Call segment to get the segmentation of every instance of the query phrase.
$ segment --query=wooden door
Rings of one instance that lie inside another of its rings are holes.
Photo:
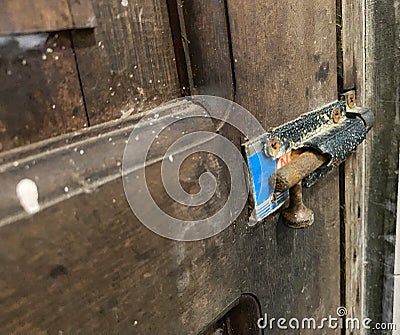
[[[126,200],[121,179],[121,160],[126,139],[148,110],[162,102],[187,94],[207,94],[221,96],[239,103],[253,114],[265,129],[277,126],[337,99],[340,90],[356,88],[361,74],[354,71],[360,57],[351,53],[360,47],[355,37],[343,39],[343,55],[338,45],[350,30],[362,34],[358,23],[346,19],[348,5],[331,0],[304,1],[218,0],[180,1],[115,1],[92,1],[97,25],[89,29],[64,32],[69,47],[68,61],[77,66],[73,70],[74,86],[59,101],[76,99],[81,123],[94,126],[71,134],[72,124],[62,130],[42,131],[41,136],[23,137],[21,142],[11,140],[22,130],[12,128],[11,120],[4,133],[4,151],[0,156],[3,191],[1,206],[0,251],[1,327],[5,333],[70,334],[82,333],[127,334],[261,334],[256,321],[266,314],[275,318],[323,318],[336,315],[337,308],[346,305],[357,315],[359,303],[353,300],[360,278],[353,274],[359,261],[354,230],[347,225],[357,215],[359,203],[350,195],[358,193],[351,183],[362,179],[357,173],[354,180],[343,182],[347,172],[360,164],[355,155],[346,167],[337,170],[304,193],[305,203],[315,211],[315,224],[306,230],[292,230],[279,222],[279,212],[253,227],[248,226],[248,212],[244,210],[235,223],[214,237],[196,242],[179,242],[166,239],[151,232],[133,214]],[[229,189],[223,163],[211,155],[200,153],[183,167],[182,173],[188,181],[205,171],[211,171],[217,177],[220,197],[214,201],[216,206],[223,202]],[[23,177],[35,181],[39,192],[40,211],[34,214],[23,212],[14,189]],[[183,216],[188,215],[182,208],[177,209],[166,197],[159,176],[161,151],[155,151],[153,163],[146,167],[162,207]],[[164,149],[184,132],[198,128],[231,136],[225,125],[199,122],[178,124],[161,142]],[[3,124],[11,119],[10,113],[17,107],[8,105],[0,110]],[[173,115],[176,111],[172,106],[162,107],[162,113]],[[309,334],[310,330],[287,330],[286,334]],[[340,334],[340,329],[324,329],[325,334]],[[344,263],[348,254],[355,254],[354,263]],[[276,328],[265,330],[266,334],[286,332]],[[200,209],[195,215],[208,215],[208,209]],[[29,92],[35,84],[25,83]],[[40,52],[29,55],[42,58]],[[336,29],[343,22],[343,31]]]

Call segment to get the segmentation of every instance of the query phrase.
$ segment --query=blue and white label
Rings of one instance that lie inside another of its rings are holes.
[[[289,191],[281,193],[275,192],[274,188],[271,186],[269,180],[271,175],[278,169],[290,161],[290,152],[281,158],[275,159],[266,156],[263,151],[259,151],[247,158],[250,175],[250,180],[251,190],[254,202],[255,209],[254,210],[254,217],[257,222],[262,220],[274,212],[285,203],[289,196]]]

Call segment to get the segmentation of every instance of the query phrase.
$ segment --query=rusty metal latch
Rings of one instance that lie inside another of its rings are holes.
[[[303,228],[312,225],[314,221],[313,211],[304,205],[302,199],[302,186],[310,187],[344,161],[365,139],[374,122],[374,115],[370,109],[357,107],[355,100],[355,92],[351,91],[343,95],[343,99],[301,116],[295,120],[273,129],[259,138],[249,141],[244,144],[250,174],[249,181],[251,191],[252,213],[250,219],[250,224],[254,224],[262,220],[277,210],[290,198],[289,207],[283,211],[283,221],[289,226],[295,228]]]

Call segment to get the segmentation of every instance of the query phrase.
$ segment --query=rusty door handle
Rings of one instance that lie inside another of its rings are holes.
[[[290,189],[289,196],[290,202],[288,207],[282,213],[283,222],[288,226],[292,228],[305,228],[311,226],[314,222],[314,212],[303,203],[302,192],[302,180],[308,176],[313,172],[328,162],[328,157],[313,151],[305,151],[297,156],[286,165],[281,168],[275,173],[271,175],[270,182],[277,192],[284,192]]]

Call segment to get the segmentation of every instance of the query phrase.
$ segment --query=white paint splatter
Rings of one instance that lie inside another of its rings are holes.
[[[174,161],[173,157],[171,154],[168,158],[171,163]]]
[[[21,205],[28,214],[33,214],[39,212],[40,208],[38,201],[38,189],[36,184],[33,180],[25,178],[18,183],[16,187],[16,193]]]
[[[44,33],[45,34],[31,34],[16,36],[4,36],[0,37],[0,46],[2,46],[14,41],[18,44],[19,48],[26,50],[30,49],[34,49],[42,47],[45,43],[48,37],[48,34]]]
[[[130,108],[130,109],[126,111],[122,110],[121,111],[122,116],[120,117],[124,118],[129,116],[134,112],[134,108]]]

